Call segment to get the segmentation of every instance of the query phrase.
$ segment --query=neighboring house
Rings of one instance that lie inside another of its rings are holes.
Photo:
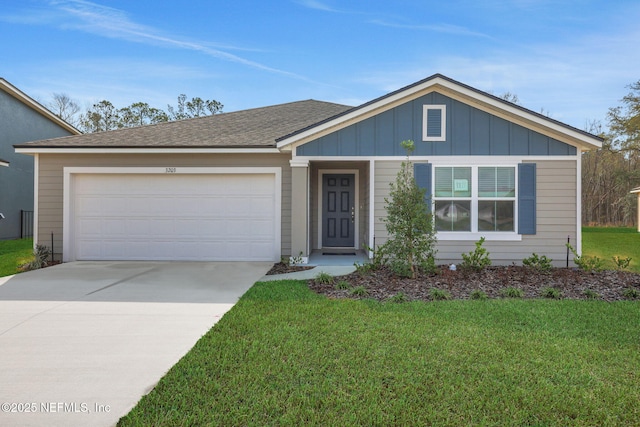
[[[640,232],[640,187],[636,187],[629,192],[632,194],[636,194],[637,196],[637,231]]]
[[[433,200],[440,262],[455,262],[474,247],[474,242],[484,236],[492,260],[498,265],[519,262],[536,251],[564,264],[567,235],[580,251],[581,152],[602,146],[600,138],[438,74],[355,108],[310,100],[137,128],[18,144],[15,151],[37,157],[37,241],[48,246],[53,232],[55,251],[65,260],[279,260],[281,256],[299,256],[306,260],[312,251],[362,250],[382,243],[388,238],[384,223],[386,197],[405,156],[399,142],[413,138],[416,179]]]
[[[21,211],[34,211],[34,157],[16,153],[12,145],[40,139],[80,134],[81,133],[5,80],[0,77],[0,158],[4,159],[4,166],[11,165],[7,168],[0,168],[0,211],[5,217],[0,223],[0,239],[9,239],[21,237]]]

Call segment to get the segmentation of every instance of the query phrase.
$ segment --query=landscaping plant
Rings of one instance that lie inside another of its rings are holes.
[[[475,243],[475,250],[465,254],[464,252],[462,255],[463,260],[459,265],[464,269],[472,269],[478,271],[482,270],[482,269],[491,265],[491,261],[489,257],[489,252],[484,248],[482,246],[485,240],[485,237],[481,237],[480,240]]]
[[[386,218],[384,220],[390,238],[376,250],[385,256],[383,262],[388,264],[395,273],[401,276],[416,278],[419,270],[430,272],[435,271],[435,249],[436,237],[429,205],[425,199],[425,190],[420,188],[416,183],[413,172],[413,165],[409,158],[414,149],[414,141],[407,140],[400,143],[407,152],[407,158],[403,162],[394,182],[390,184],[390,197],[385,199]]]

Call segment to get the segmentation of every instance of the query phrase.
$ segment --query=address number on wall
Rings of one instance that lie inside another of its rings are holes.
[[[168,167],[166,168],[165,169],[165,173],[169,173],[168,174],[172,173],[176,173],[176,168],[174,167]]]

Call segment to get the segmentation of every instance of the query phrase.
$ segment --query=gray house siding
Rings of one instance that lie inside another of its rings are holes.
[[[436,92],[432,92],[416,99],[297,147],[296,156],[401,156],[406,155],[398,143],[409,138],[416,142],[415,156],[434,155],[547,155],[551,156],[564,155],[576,155],[576,148],[569,145],[468,105]],[[426,142],[422,140],[423,105],[446,105],[446,141],[434,141]]]
[[[0,157],[11,163],[9,167],[0,168],[0,212],[4,214],[5,219],[0,221],[0,239],[8,239],[19,238],[21,233],[20,223],[21,217],[21,210],[33,210],[34,206],[33,192],[34,172],[34,160],[32,156],[21,154],[16,154],[13,145],[36,140],[71,135],[69,132],[0,89]]]
[[[37,243],[51,247],[51,236],[53,232],[55,257],[60,261],[63,250],[63,176],[64,167],[165,167],[169,165],[177,167],[280,167],[282,171],[281,232],[281,250],[283,255],[289,255],[291,251],[291,171],[289,165],[290,156],[277,154],[189,154],[183,153],[179,155],[171,154],[40,154],[38,199],[39,207]]]
[[[566,262],[566,242],[568,236],[575,245],[578,220],[577,215],[576,182],[577,162],[570,160],[552,160],[536,161],[536,199],[537,229],[535,235],[523,235],[521,241],[487,241],[484,246],[490,253],[490,257],[494,264],[510,264],[530,256],[533,252],[551,258],[556,266],[564,266]],[[375,186],[374,217],[374,230],[376,246],[382,244],[387,240],[388,236],[383,220],[386,214],[384,198],[389,196],[389,184],[394,181],[400,165],[400,161],[376,161],[374,181]],[[437,257],[439,263],[457,263],[461,261],[461,254],[474,250],[474,241],[463,241],[439,240],[437,244]]]

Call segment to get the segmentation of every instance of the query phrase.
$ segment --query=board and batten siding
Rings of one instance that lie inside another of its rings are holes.
[[[195,154],[182,153],[178,154],[39,154],[38,204],[39,208],[37,234],[34,238],[37,243],[50,247],[52,233],[56,261],[60,260],[63,249],[63,189],[64,167],[280,167],[282,171],[281,234],[282,232],[281,249],[283,255],[289,255],[291,250],[291,170],[289,166],[290,156],[277,154],[209,154],[205,153]]]
[[[539,255],[545,255],[553,260],[555,266],[564,266],[566,262],[566,243],[568,235],[575,246],[577,227],[577,189],[576,184],[577,162],[572,160],[536,160],[537,180],[536,196],[537,228],[535,235],[523,235],[521,241],[486,241],[484,247],[490,252],[490,258],[495,265],[508,265],[515,261],[519,261],[530,256],[535,252]],[[384,244],[388,237],[383,219],[386,214],[384,198],[389,196],[389,184],[395,180],[401,161],[375,161],[375,171],[374,232],[376,245]],[[475,250],[474,241],[442,241],[437,242],[437,263],[460,263],[462,254]],[[523,163],[533,163],[528,160]],[[572,266],[573,255],[570,260]]]

